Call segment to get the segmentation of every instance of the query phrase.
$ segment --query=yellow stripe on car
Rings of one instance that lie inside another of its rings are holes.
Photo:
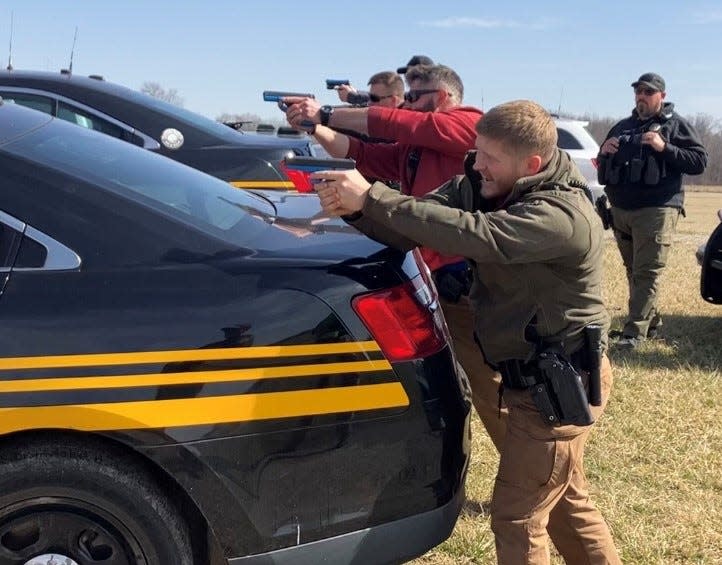
[[[350,373],[360,373],[389,370],[391,366],[385,359],[364,361],[252,368],[244,369],[193,371],[174,373],[158,373],[110,376],[65,377],[18,380],[0,380],[0,393],[35,392],[66,390],[102,389],[134,387],[161,386],[183,384],[206,384],[210,383],[272,379],[292,377],[303,377]]]
[[[337,343],[304,345],[272,346],[179,350],[71,355],[0,358],[0,370],[9,370],[93,366],[196,361],[205,361],[231,359],[250,359],[272,357],[281,357],[376,352],[381,351],[378,343],[374,341]]]
[[[103,431],[133,429],[142,429],[219,424],[381,409],[406,407],[410,403],[401,383],[391,383],[284,392],[279,392],[185,399],[32,407],[0,408],[0,435],[22,430],[59,428],[85,431]]]

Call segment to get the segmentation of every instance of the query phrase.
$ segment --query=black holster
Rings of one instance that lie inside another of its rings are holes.
[[[593,423],[594,419],[591,414],[587,395],[580,375],[571,363],[553,349],[547,349],[538,354],[536,359],[528,363],[512,360],[500,363],[498,367],[501,374],[504,388],[530,390],[532,399],[546,423],[552,426],[570,424],[585,426]]]
[[[586,426],[595,422],[590,411],[587,397],[581,377],[570,362],[552,351],[546,351],[539,354],[538,364],[542,377],[542,381],[532,392],[532,397],[543,416],[550,421],[555,417],[554,423]]]

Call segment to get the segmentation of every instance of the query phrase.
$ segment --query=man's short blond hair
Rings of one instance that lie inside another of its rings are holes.
[[[498,105],[486,112],[477,124],[476,129],[478,134],[501,142],[517,156],[540,155],[545,163],[551,158],[556,147],[558,138],[557,129],[552,117],[543,107],[533,101],[525,100],[517,100]]]
[[[403,80],[400,75],[392,71],[385,71],[374,74],[367,83],[370,86],[374,84],[379,84],[388,88],[393,95],[403,98],[404,92],[404,85]]]

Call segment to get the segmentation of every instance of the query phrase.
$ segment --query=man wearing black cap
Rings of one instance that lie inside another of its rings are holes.
[[[405,66],[397,68],[397,73],[405,76],[410,67],[421,65],[433,65],[434,63],[432,59],[426,56],[422,55],[414,55]]]
[[[599,182],[606,185],[606,192],[611,202],[614,233],[626,269],[630,292],[628,317],[616,346],[621,349],[635,349],[644,339],[657,337],[662,323],[657,304],[657,292],[661,274],[665,266],[679,215],[683,213],[684,195],[682,181],[682,174],[698,175],[704,171],[707,161],[707,154],[695,129],[674,111],[674,104],[665,101],[666,89],[664,78],[655,73],[644,73],[634,82],[635,106],[631,116],[617,123],[608,134],[599,152]]]

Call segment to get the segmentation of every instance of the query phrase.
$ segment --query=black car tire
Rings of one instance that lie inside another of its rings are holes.
[[[178,511],[148,471],[134,459],[114,450],[101,447],[94,442],[63,438],[60,442],[31,442],[27,445],[17,443],[0,447],[0,563],[8,565],[25,564],[31,557],[53,554],[64,563],[60,556],[69,557],[80,565],[193,565],[193,560],[188,527]]]

